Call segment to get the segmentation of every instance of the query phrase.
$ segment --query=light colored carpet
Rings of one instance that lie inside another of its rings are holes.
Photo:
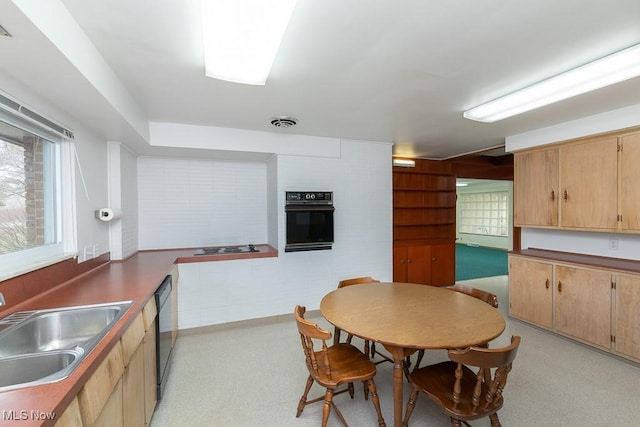
[[[300,418],[295,418],[296,408],[308,375],[295,324],[292,318],[255,324],[238,328],[220,329],[195,334],[184,333],[179,336],[164,399],[158,404],[151,427],[197,426],[246,427],[320,426],[322,403],[307,406]],[[503,426],[573,426],[577,427],[604,426],[637,426],[640,422],[640,368],[571,341],[509,319],[507,315],[508,299],[507,276],[500,276],[462,282],[494,293],[499,296],[500,308],[507,320],[507,327],[503,335],[491,343],[492,347],[507,345],[511,335],[521,335],[522,343],[505,391],[505,404],[499,415]],[[347,394],[338,395],[335,400],[350,426],[377,426],[373,405],[362,397],[362,387],[357,385],[355,399],[351,400]],[[393,425],[392,388],[392,366],[388,363],[379,364],[375,379],[387,427]],[[425,397],[420,396],[411,419],[411,426],[450,426],[448,418]],[[427,351],[423,363],[432,363],[446,359],[446,351]],[[471,422],[472,426],[490,426],[488,418]],[[338,418],[331,414],[328,426],[341,426]],[[322,389],[314,385],[309,396],[314,397],[323,393]],[[314,321],[332,330],[324,319],[315,316]],[[405,385],[405,405],[411,388]]]

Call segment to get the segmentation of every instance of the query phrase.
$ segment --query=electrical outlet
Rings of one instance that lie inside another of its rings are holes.
[[[618,250],[618,239],[614,238],[610,239],[609,240],[609,245],[608,245],[610,250]]]
[[[96,256],[97,245],[90,245],[84,247],[84,261],[95,258]]]

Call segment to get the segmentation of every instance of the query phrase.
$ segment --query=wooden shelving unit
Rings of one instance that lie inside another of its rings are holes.
[[[416,160],[416,168],[393,167],[393,229],[394,251],[394,281],[409,281],[439,286],[453,284],[455,280],[455,251],[454,247],[456,231],[456,180],[452,163],[426,160]]]

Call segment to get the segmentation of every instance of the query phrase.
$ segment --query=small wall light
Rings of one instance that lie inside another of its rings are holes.
[[[407,167],[415,167],[415,160],[405,159],[393,159],[392,164],[394,165],[392,166]]]

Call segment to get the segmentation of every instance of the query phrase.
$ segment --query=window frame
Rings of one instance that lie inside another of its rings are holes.
[[[52,209],[54,213],[53,220],[48,220],[55,231],[57,242],[38,246],[0,255],[0,280],[5,280],[77,256],[75,182],[75,148],[73,144],[73,134],[65,129],[66,133],[62,135],[54,126],[60,126],[27,109],[32,117],[22,114],[22,106],[16,109],[11,100],[2,95],[0,99],[0,121],[23,130],[52,143],[52,161],[46,168],[55,168],[52,178],[54,182],[46,184],[51,188],[45,191],[44,199],[48,205],[47,209]],[[53,127],[47,126],[49,122]],[[43,119],[38,122],[37,118]]]

